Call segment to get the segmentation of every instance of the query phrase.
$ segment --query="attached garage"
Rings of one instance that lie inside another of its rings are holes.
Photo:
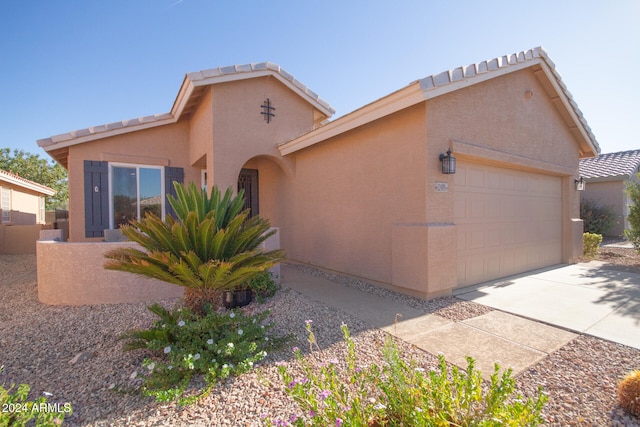
[[[555,264],[562,263],[562,197],[560,177],[492,166],[479,163],[460,162],[455,178],[454,219],[457,234],[458,286],[466,286]]]

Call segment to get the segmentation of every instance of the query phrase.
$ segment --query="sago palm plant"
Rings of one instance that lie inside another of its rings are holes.
[[[129,272],[185,287],[185,303],[194,311],[201,312],[205,303],[214,304],[220,291],[235,289],[258,273],[266,270],[284,258],[282,250],[262,251],[259,245],[275,232],[268,232],[270,225],[267,219],[256,216],[249,218],[249,210],[243,210],[244,200],[243,190],[233,197],[231,188],[227,189],[223,197],[215,186],[212,190],[211,197],[191,183],[187,190],[182,184],[174,183],[177,197],[168,196],[169,200],[176,213],[177,219],[169,216],[164,221],[152,213],[121,228],[123,235],[142,246],[144,250],[133,248],[118,248],[106,253],[106,269]]]

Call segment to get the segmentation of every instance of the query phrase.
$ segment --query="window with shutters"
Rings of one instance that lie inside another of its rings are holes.
[[[110,164],[110,228],[117,228],[135,219],[139,220],[148,213],[152,213],[162,218],[164,214],[165,208],[163,167],[121,164]]]
[[[177,196],[173,182],[184,183],[184,169],[180,167],[156,166],[115,163],[100,161],[84,160],[84,171],[85,237],[104,237],[104,229],[113,229],[134,219],[142,218],[148,212],[152,212],[163,218],[169,215],[175,216],[167,197],[169,195]]]

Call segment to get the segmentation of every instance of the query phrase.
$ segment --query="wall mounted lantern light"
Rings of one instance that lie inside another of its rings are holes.
[[[586,183],[583,177],[578,178],[580,179],[575,179],[574,181],[576,186],[576,190],[579,191],[584,191],[586,186]]]
[[[442,164],[442,174],[455,174],[456,170],[456,161],[455,157],[451,154],[451,150],[448,149],[446,154],[440,154],[439,159]]]

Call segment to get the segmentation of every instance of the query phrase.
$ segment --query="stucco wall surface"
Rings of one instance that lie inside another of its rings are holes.
[[[295,178],[287,187],[283,199],[289,208],[285,214],[286,223],[281,225],[281,239],[289,257],[295,260],[387,283],[392,283],[391,268],[392,259],[391,248],[393,224],[423,223],[425,219],[425,194],[424,105],[418,105],[356,129],[293,154],[296,163]]]
[[[625,222],[627,211],[627,198],[624,191],[624,180],[616,180],[618,181],[592,182],[587,183],[585,190],[581,192],[581,200],[589,199],[601,206],[606,206],[611,207],[616,216],[616,223],[608,233],[607,236],[622,236],[624,229],[628,226]]]
[[[105,242],[96,243],[92,242],[73,243],[46,241],[37,241],[37,269],[38,297],[41,302],[53,305],[71,305],[104,304],[156,301],[163,299],[182,297],[184,291],[182,287],[124,272],[105,270],[103,266],[106,260],[103,255],[108,251],[119,247],[128,246],[135,247],[136,243],[128,242],[109,243]]]
[[[0,225],[0,254],[36,254],[36,242],[39,238],[39,234],[43,226],[39,224],[32,225],[9,225],[11,226]]]
[[[15,225],[20,225],[45,224],[45,218],[40,218],[40,196],[37,192],[21,187],[13,185],[4,181],[0,183],[0,188],[6,188],[10,189],[11,205],[11,219],[10,224]]]

